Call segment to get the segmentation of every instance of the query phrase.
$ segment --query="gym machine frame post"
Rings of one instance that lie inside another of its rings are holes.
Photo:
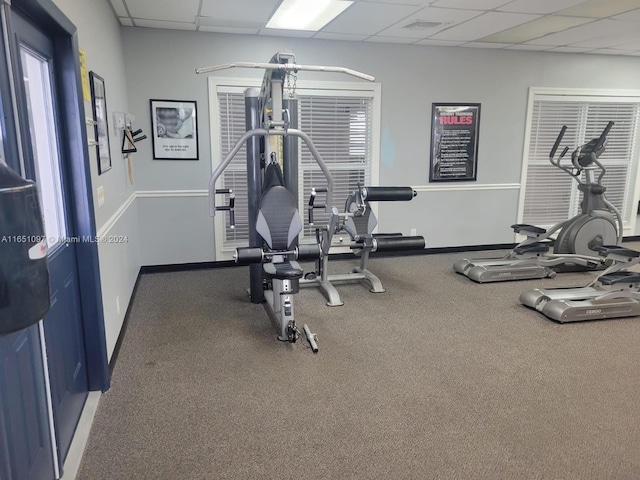
[[[534,289],[523,292],[520,297],[520,302],[524,305],[540,312],[548,318],[559,323],[564,323],[636,316],[640,315],[640,273],[627,271],[629,268],[640,263],[640,252],[619,246],[604,246],[599,248],[600,254],[606,263],[611,263],[610,267],[589,284],[581,287]]]
[[[375,187],[358,185],[358,189],[347,198],[344,213],[339,213],[338,209],[333,206],[327,226],[316,227],[316,236],[321,248],[321,256],[316,262],[316,270],[306,274],[304,279],[300,281],[301,286],[317,286],[326,298],[328,306],[342,306],[344,303],[333,283],[356,283],[367,282],[372,293],[382,293],[386,291],[379,278],[367,268],[370,252],[391,252],[420,250],[425,248],[424,236],[405,236],[400,233],[384,234],[373,234],[377,221],[369,204],[370,201],[411,201],[418,193],[410,187]],[[332,245],[333,236],[342,231],[348,233],[351,239],[350,248],[360,259],[360,266],[353,269],[352,273],[328,275],[329,251]],[[314,226],[313,213],[314,208],[324,208],[327,203],[316,203],[317,193],[325,193],[325,188],[313,188],[308,205],[309,224]]]
[[[561,161],[570,148],[565,147],[556,161],[554,157],[568,127],[563,126],[553,146],[549,156],[551,164],[567,173],[578,183],[578,187],[582,194],[581,213],[552,227],[548,230],[531,225],[523,224],[511,225],[515,233],[524,235],[527,237],[504,257],[484,259],[464,259],[454,263],[454,270],[479,283],[547,278],[552,278],[559,272],[594,270],[604,269],[606,265],[598,254],[598,248],[604,245],[620,244],[623,236],[623,224],[621,215],[617,208],[607,200],[604,194],[606,189],[601,182],[607,170],[598,158],[604,151],[606,137],[615,122],[609,122],[599,137],[575,149],[572,155],[573,168],[562,165]],[[600,168],[600,173],[596,181],[593,174],[596,168]],[[585,175],[585,182],[579,180],[583,171]],[[553,244],[553,254],[548,252]]]
[[[277,152],[271,152],[269,139],[273,136],[283,137],[283,170],[285,187],[297,198],[297,139],[302,139],[326,178],[327,206],[328,211],[333,199],[333,181],[330,171],[310,138],[305,132],[291,127],[292,123],[297,121],[297,101],[292,94],[288,100],[284,98],[284,80],[300,71],[309,71],[343,73],[372,82],[375,77],[348,68],[297,64],[292,52],[282,51],[275,54],[269,63],[237,62],[195,69],[197,74],[213,72],[233,68],[256,68],[266,70],[259,93],[254,89],[248,89],[245,94],[246,131],[215,170],[210,178],[208,187],[210,216],[214,217],[217,210],[226,210],[230,212],[231,229],[235,223],[233,202],[228,206],[216,206],[216,193],[232,193],[225,189],[216,190],[215,183],[245,143],[247,143],[247,177],[248,197],[249,249],[262,249],[263,242],[256,228],[262,189],[262,166],[277,156]],[[260,265],[250,265],[250,295],[252,303],[260,303],[265,300],[270,315],[278,325],[278,339],[294,342],[298,335],[293,316],[293,304],[291,295],[297,291],[297,285],[289,285],[290,280],[272,279],[273,290],[265,297],[265,268]],[[298,247],[275,256],[272,252],[262,256],[262,261],[278,261],[290,254],[298,258]],[[315,335],[304,325],[305,333],[314,353],[318,351]],[[275,295],[286,297],[287,308],[283,309],[280,302],[276,301]],[[238,262],[239,254],[237,249],[235,257]],[[292,323],[294,334],[290,335]],[[256,261],[255,255],[252,263]]]

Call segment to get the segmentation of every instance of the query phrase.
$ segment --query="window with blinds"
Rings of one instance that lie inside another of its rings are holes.
[[[574,180],[568,175],[550,164],[549,153],[563,125],[568,128],[556,156],[560,154],[565,145],[570,148],[563,161],[568,167],[571,163],[571,153],[577,147],[599,136],[609,121],[616,122],[607,138],[606,151],[599,159],[607,170],[602,183],[607,189],[606,193],[607,199],[621,211],[624,225],[628,226],[636,212],[634,197],[638,170],[640,114],[640,98],[634,97],[613,98],[609,97],[553,95],[535,95],[533,102],[526,163],[526,178],[521,222],[547,227],[576,215],[580,210],[580,193]],[[597,169],[595,177],[601,172]]]
[[[333,204],[342,211],[348,195],[356,189],[358,184],[371,184],[371,176],[373,133],[373,91],[320,89],[306,90],[297,88],[299,128],[308,134],[332,173],[334,184]],[[227,251],[247,244],[248,234],[246,171],[246,149],[244,146],[224,172],[217,188],[231,188],[236,196],[235,207],[236,225],[234,229],[230,228],[228,215],[225,215],[225,224],[221,251]],[[244,87],[218,87],[216,93],[219,116],[219,158],[224,158],[246,130],[245,122]],[[315,227],[308,224],[306,209],[312,187],[326,187],[326,179],[304,143],[299,141],[298,149],[299,163],[299,210],[304,221],[302,237],[315,237]],[[328,216],[321,208],[314,212],[315,225],[327,224]],[[228,194],[224,200],[228,205]]]

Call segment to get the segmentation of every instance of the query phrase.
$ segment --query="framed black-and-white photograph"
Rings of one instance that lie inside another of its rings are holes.
[[[198,160],[199,153],[198,148],[197,125],[197,105],[195,101],[153,100],[150,100],[153,138],[153,158],[160,160]]]
[[[475,181],[477,176],[477,162],[479,135],[480,104],[464,104],[454,103],[438,104],[434,103],[432,107],[431,152],[430,158],[429,181],[434,182],[469,181]]]
[[[100,175],[112,168],[110,152],[107,107],[106,100],[105,83],[103,78],[92,71],[89,74],[95,136],[98,165],[98,171]]]

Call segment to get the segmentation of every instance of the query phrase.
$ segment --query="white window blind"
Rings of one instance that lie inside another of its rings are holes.
[[[531,125],[526,162],[526,178],[522,222],[542,226],[550,226],[576,215],[580,210],[580,193],[574,180],[568,175],[550,164],[549,153],[563,124],[568,128],[556,156],[560,154],[565,145],[570,149],[562,163],[571,166],[571,152],[578,146],[598,137],[609,121],[616,122],[607,138],[606,151],[599,159],[607,170],[603,180],[608,200],[621,211],[624,225],[628,226],[632,216],[636,216],[636,208],[633,201],[638,170],[638,131],[640,124],[640,98],[619,98],[555,95],[535,95],[531,115]],[[596,179],[600,171],[596,170]]]
[[[330,170],[333,178],[333,204],[342,212],[347,198],[357,187],[358,183],[365,185],[370,183],[372,132],[372,97],[338,96],[328,91],[327,94],[299,95],[300,128],[309,134],[318,151]],[[299,172],[301,179],[299,190],[301,212],[305,211],[303,207],[308,199],[312,187],[326,186],[326,181],[320,169],[307,148],[303,146],[299,150],[300,157]],[[329,215],[322,210],[318,208],[314,213],[314,224],[319,225],[327,225]],[[315,236],[315,227],[308,224],[308,216],[305,214],[303,236]]]
[[[221,185],[217,188],[231,189],[235,195],[235,229],[230,229],[230,216],[224,212],[218,213],[225,217],[225,224],[223,242],[224,246],[230,248],[247,245],[248,233],[248,215],[246,169],[246,143],[221,175]],[[220,123],[220,159],[225,158],[241,136],[246,132],[245,115],[245,98],[242,88],[226,89],[218,92]],[[224,195],[224,205],[229,205],[229,195]]]
[[[358,183],[371,184],[372,145],[373,141],[373,92],[366,90],[360,91],[324,90],[320,89],[306,90],[298,88],[297,92],[299,128],[308,134],[332,173],[334,183],[333,204],[342,210],[349,194],[357,188]],[[248,234],[247,192],[246,181],[246,149],[244,145],[224,172],[217,188],[231,188],[236,196],[235,204],[236,228],[230,229],[228,216],[226,214],[222,250],[228,250],[247,244]],[[219,114],[220,158],[224,158],[246,130],[245,122],[244,87],[224,87],[216,89]],[[304,143],[299,140],[299,210],[304,222],[303,236],[315,237],[315,227],[308,226],[307,205],[312,187],[326,187],[326,179]],[[326,224],[328,217],[320,208],[314,211],[314,221],[317,225]],[[323,195],[317,201],[324,202]],[[228,204],[228,194],[224,200]]]

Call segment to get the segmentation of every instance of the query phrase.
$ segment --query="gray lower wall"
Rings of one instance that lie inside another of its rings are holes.
[[[266,62],[276,51],[287,48],[296,54],[298,63],[346,66],[372,74],[382,86],[382,157],[380,167],[380,185],[428,186],[431,103],[436,102],[478,102],[482,104],[477,185],[512,185],[520,182],[528,92],[530,87],[620,89],[640,89],[640,58],[611,56],[377,44],[161,30],[123,27],[124,44],[136,46],[125,50],[125,57],[130,110],[137,116],[136,125],[150,131],[149,98],[196,100],[199,106],[200,160],[196,162],[153,161],[150,142],[141,142],[134,160],[138,190],[205,190],[211,169],[207,78],[194,73],[194,68],[236,61]],[[514,241],[510,226],[517,219],[518,190],[475,190],[471,184],[469,190],[421,192],[410,204],[394,203],[379,206],[380,231],[409,231],[412,227],[425,236],[430,247],[500,243]],[[166,202],[161,208],[144,207],[144,226],[154,232],[175,230],[198,232],[209,237],[189,245],[189,253],[175,253],[174,248],[188,248],[177,244],[171,235],[156,239],[155,252],[172,252],[165,258],[158,256],[155,261],[165,264],[178,257],[205,261],[211,258],[212,220],[193,208],[172,223],[165,214]],[[349,77],[300,71],[299,80],[327,80],[350,81]],[[236,77],[262,77],[262,71],[236,69],[215,74]],[[208,221],[210,229],[201,228]],[[183,201],[174,198],[167,203]]]
[[[206,195],[194,196],[175,195],[169,196],[146,196],[149,192],[141,192],[137,200],[141,253],[141,261],[143,265],[159,265],[214,261],[213,227],[208,215],[208,199]]]

